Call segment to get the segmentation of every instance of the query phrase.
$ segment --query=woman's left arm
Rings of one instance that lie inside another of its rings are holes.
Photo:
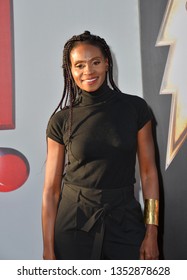
[[[142,185],[143,194],[144,200],[149,199],[159,200],[159,187],[157,170],[155,160],[155,151],[153,139],[152,134],[152,130],[151,121],[149,121],[143,128],[139,130],[138,135],[138,149],[137,149],[139,164],[140,174]],[[159,255],[158,245],[157,240],[158,229],[157,225],[151,224],[146,224],[146,233],[140,249],[140,259],[144,259],[149,260],[154,259],[158,259]]]

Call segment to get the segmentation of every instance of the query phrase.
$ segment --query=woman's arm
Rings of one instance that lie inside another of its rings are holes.
[[[47,140],[48,150],[47,155],[46,168],[44,186],[43,192],[42,211],[42,218],[43,240],[43,244],[44,248],[43,253],[43,259],[55,259],[54,246],[54,229],[57,210],[58,205],[60,196],[61,188],[62,177],[64,169],[64,165],[65,151],[64,145],[58,143],[49,138]]]
[[[158,179],[157,170],[155,162],[155,151],[153,139],[152,134],[151,121],[149,121],[143,128],[139,130],[138,135],[138,154],[140,173],[144,200],[147,199],[154,199],[159,200],[159,186]],[[157,232],[158,230],[156,225],[148,224],[150,225],[146,225],[146,234],[140,250],[140,259],[158,259],[159,254],[157,240]]]

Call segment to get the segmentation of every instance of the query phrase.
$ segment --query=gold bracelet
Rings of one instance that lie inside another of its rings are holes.
[[[145,224],[153,224],[158,226],[159,222],[158,223],[159,215],[159,200],[155,199],[145,199],[145,205],[144,214],[144,218]]]

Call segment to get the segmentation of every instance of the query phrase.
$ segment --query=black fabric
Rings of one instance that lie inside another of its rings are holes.
[[[62,198],[59,205],[55,228],[55,252],[57,259],[139,259],[139,249],[145,233],[145,227],[143,221],[140,204],[134,199],[133,185],[122,189],[116,189],[104,190],[84,188],[77,186],[65,184],[63,189]]]
[[[141,97],[120,93],[112,90],[104,83],[100,89],[95,92],[82,92],[78,98],[73,109],[73,113],[72,134],[69,145],[69,164],[66,169],[66,174],[64,178],[64,182],[80,186],[99,189],[121,188],[135,184],[135,167],[137,144],[137,132],[152,118],[148,107],[145,101]],[[47,129],[47,137],[48,137],[67,147],[68,141],[69,109],[58,111],[50,120]]]

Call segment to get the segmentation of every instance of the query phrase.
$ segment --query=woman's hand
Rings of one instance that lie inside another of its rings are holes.
[[[144,240],[143,241],[140,250],[140,260],[158,260],[159,256],[159,253],[157,239],[157,226],[153,225],[147,225],[147,228]]]
[[[56,260],[56,256],[55,256],[54,252],[44,252],[43,256],[43,260]]]

